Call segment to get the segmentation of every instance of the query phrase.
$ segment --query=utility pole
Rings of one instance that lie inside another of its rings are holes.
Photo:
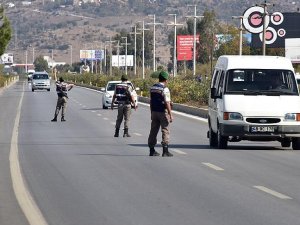
[[[238,19],[240,20],[239,35],[239,55],[242,55],[243,37],[243,24],[242,26],[243,22],[243,18],[245,17],[241,16],[232,16],[232,19]]]
[[[144,80],[145,78],[145,31],[150,29],[145,29],[145,24],[143,19],[142,24],[142,29],[139,30],[142,30],[142,36],[143,36],[142,40],[143,38],[142,43],[142,76]]]
[[[147,16],[152,16],[153,18],[153,22],[151,23],[146,23],[149,25],[153,25],[153,70],[155,73],[156,69],[156,47],[155,43],[156,35],[156,25],[160,25],[162,23],[156,23],[156,17],[154,13],[153,15],[149,15]]]
[[[131,44],[127,42],[127,37],[122,37],[120,38],[125,39],[125,43],[122,43],[122,45],[125,45],[125,75],[127,75],[127,46]]]
[[[115,47],[117,47],[118,63],[118,70],[120,66],[119,60],[120,52],[120,47],[123,47],[120,45],[120,41],[118,39],[117,44]]]
[[[261,8],[262,6],[264,10],[263,15],[263,32],[262,36],[263,42],[263,55],[266,55],[266,16],[268,16],[269,15],[267,11],[267,6],[268,6],[272,5],[269,3],[268,4],[266,0],[264,3],[260,4]]]
[[[72,56],[73,52],[72,54],[73,49],[72,51],[72,45],[70,45],[70,58],[71,56],[70,60],[70,64],[72,68],[73,58],[73,54]]]
[[[26,49],[25,54],[25,70],[27,75],[28,71],[28,64],[27,66],[28,63],[28,59],[27,61],[28,57],[28,52]]]
[[[193,41],[193,76],[196,76],[196,32],[197,18],[202,18],[205,16],[197,16],[197,5],[188,5],[188,7],[190,7],[194,6],[194,16],[187,16],[187,18],[189,18],[193,17],[194,19],[194,31],[193,36],[194,34]]]
[[[112,76],[112,43],[116,42],[117,41],[113,41],[112,42],[111,37],[109,37],[109,41],[105,41],[108,42],[109,42],[110,54],[110,76]]]
[[[174,45],[173,66],[173,77],[176,77],[177,71],[177,58],[176,53],[177,31],[177,26],[183,26],[183,24],[177,24],[176,20],[176,16],[178,15],[174,14],[169,14],[170,16],[174,16],[174,22],[170,24],[167,24],[170,26],[174,26]]]
[[[130,34],[134,34],[134,72],[135,78],[137,74],[137,70],[136,67],[137,69],[136,60],[136,51],[137,43],[137,39],[136,35],[140,34],[142,33],[137,33],[137,27],[135,24],[134,28],[134,32],[130,32]]]
[[[33,46],[32,51],[32,61],[34,64],[35,58],[35,48]]]

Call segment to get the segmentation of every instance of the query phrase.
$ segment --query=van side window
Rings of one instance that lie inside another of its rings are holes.
[[[223,93],[224,76],[225,72],[224,74],[224,71],[220,71],[219,80],[217,88],[217,92],[220,97]]]
[[[219,70],[215,70],[214,73],[212,81],[211,88],[217,88],[217,86],[219,79],[219,75],[220,71]]]

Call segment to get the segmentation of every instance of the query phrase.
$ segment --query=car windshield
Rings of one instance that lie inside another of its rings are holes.
[[[33,77],[33,79],[49,79],[49,78],[48,74],[34,74]]]
[[[227,72],[226,80],[225,93],[228,94],[234,94],[257,95],[298,95],[297,83],[296,82],[292,71],[284,70],[276,70],[246,69],[234,69]]]
[[[115,91],[115,86],[120,83],[108,83],[107,86],[106,90],[109,91]],[[128,82],[130,83],[126,83],[131,86],[132,89],[134,89],[133,85],[131,84],[133,83]]]

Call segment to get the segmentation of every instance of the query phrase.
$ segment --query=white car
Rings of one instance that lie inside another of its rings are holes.
[[[123,81],[109,81],[106,86],[105,88],[101,88],[101,91],[104,92],[102,96],[102,105],[103,109],[107,109],[107,108],[111,107],[112,100],[116,85],[121,83]],[[125,82],[132,87],[132,91],[136,107],[138,104],[138,97],[136,91],[140,90],[139,89],[138,86],[136,89],[134,86],[130,81]],[[117,106],[115,103],[114,106]]]
[[[31,79],[32,81],[32,92],[34,92],[36,90],[40,90],[44,89],[48,91],[50,91],[50,78],[47,72],[34,72]]]

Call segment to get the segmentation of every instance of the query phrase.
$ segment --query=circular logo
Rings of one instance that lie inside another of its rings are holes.
[[[255,6],[247,9],[244,13],[242,21],[243,23],[244,28],[251,33],[260,33],[263,31],[264,17],[264,8],[259,6]],[[270,18],[269,16],[265,16],[265,25],[267,28],[270,22]]]
[[[272,44],[276,41],[277,37],[277,33],[275,29],[271,27],[268,27],[266,30],[266,34],[265,36],[266,42],[264,43],[268,44]],[[261,41],[263,42],[263,33],[260,33],[259,36]]]
[[[271,16],[270,14],[271,20],[271,22],[275,25],[279,25],[283,22],[284,18],[283,14],[279,12],[274,12],[274,14],[273,12]]]
[[[284,37],[286,34],[286,30],[282,28],[278,30],[277,33],[279,37]]]

